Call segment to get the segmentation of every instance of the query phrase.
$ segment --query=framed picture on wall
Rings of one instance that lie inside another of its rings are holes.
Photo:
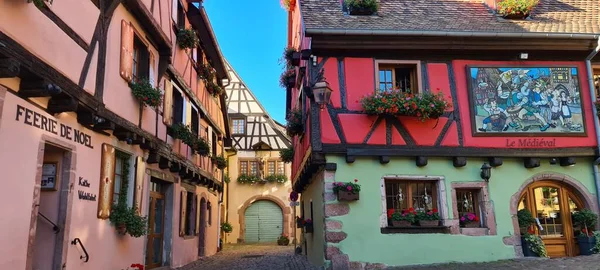
[[[473,136],[586,136],[579,75],[576,67],[549,66],[531,67],[502,66],[498,67],[481,67],[471,66],[467,68],[472,126]]]
[[[41,189],[44,190],[57,190],[57,180],[58,182],[57,173],[57,163],[44,163],[42,169]]]

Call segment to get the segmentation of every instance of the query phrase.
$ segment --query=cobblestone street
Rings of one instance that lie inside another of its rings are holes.
[[[538,258],[528,258],[516,260],[507,260],[485,263],[476,263],[462,264],[458,263],[448,264],[443,264],[432,266],[395,267],[387,269],[402,270],[484,270],[503,270],[508,269],[531,270],[535,269],[554,270],[564,269],[573,270],[600,270],[600,255],[594,255],[590,256],[581,256],[569,258],[546,259]]]
[[[257,244],[255,245],[225,245],[223,251],[213,256],[203,259],[197,261],[177,269],[180,270],[233,270],[237,269],[250,270],[260,270],[264,269],[273,270],[303,270],[320,269],[309,264],[305,257],[301,255],[295,255],[293,245],[283,247],[272,244],[272,245]]]

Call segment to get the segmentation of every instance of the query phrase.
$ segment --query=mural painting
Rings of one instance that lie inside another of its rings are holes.
[[[520,136],[531,134],[546,135],[581,136],[585,135],[578,75],[577,68],[569,67],[467,67],[470,75],[469,91],[473,129],[473,135]]]

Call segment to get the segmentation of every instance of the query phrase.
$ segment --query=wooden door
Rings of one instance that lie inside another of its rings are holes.
[[[574,194],[571,188],[561,183],[550,181],[539,181],[530,185],[524,192],[521,197],[518,208],[521,209],[526,208],[530,210],[539,223],[529,229],[532,230],[542,238],[550,257],[560,257],[575,256],[579,254],[578,247],[576,243],[575,234],[571,214],[576,211],[581,210],[583,206],[582,200]]]
[[[150,269],[162,266],[163,260],[164,226],[165,200],[165,196],[158,188],[156,189],[152,188],[150,192],[149,201],[148,228],[146,256],[146,268]],[[158,185],[150,185],[153,186],[160,186]]]

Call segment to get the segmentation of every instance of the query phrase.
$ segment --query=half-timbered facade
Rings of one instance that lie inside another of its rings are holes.
[[[224,96],[216,91],[229,76],[206,13],[200,1],[159,0],[95,1],[58,0],[24,1],[0,1],[0,166],[4,187],[0,201],[5,207],[0,210],[2,234],[0,269],[129,269],[141,264],[147,269],[165,266],[178,267],[218,252],[224,170],[217,168],[215,157],[224,155],[223,142],[230,137]],[[195,140],[205,142],[209,150],[202,153],[185,144],[174,130],[177,123],[188,127]],[[200,42],[181,50],[180,29],[187,29]],[[133,96],[134,85],[144,85],[147,94]],[[198,75],[204,66],[210,66],[211,77]],[[159,93],[160,100],[148,93]],[[129,217],[127,223],[118,217]]]
[[[461,1],[447,0],[425,1],[379,1],[378,9],[374,15],[350,15],[343,0],[300,0],[291,2],[288,44],[302,54],[295,85],[288,90],[287,109],[302,111],[303,133],[292,138],[295,156],[292,166],[293,189],[302,194],[303,218],[314,221],[314,232],[303,233],[303,249],[311,262],[339,269],[461,261],[489,261],[523,256],[516,214],[519,209],[530,209],[538,223],[529,231],[541,236],[550,257],[575,256],[580,253],[574,237],[581,230],[572,224],[571,214],[585,208],[597,213],[599,182],[595,160],[598,152],[598,125],[592,71],[600,32],[596,1],[541,1],[527,20],[506,19],[496,13],[496,1]],[[441,220],[435,227],[393,226],[391,214],[409,210],[438,212]],[[452,104],[431,119],[422,119],[428,109],[409,101],[430,93]],[[356,182],[361,185],[359,201],[338,201],[332,187],[335,182]],[[365,95],[374,98],[380,106],[367,111]],[[470,214],[477,216],[477,223],[467,226],[461,217]],[[391,101],[395,106],[385,107],[391,94],[404,99]],[[332,91],[330,98],[323,93],[324,81]]]
[[[289,180],[291,168],[289,163],[284,163],[280,157],[280,150],[290,148],[290,140],[285,134],[283,126],[273,119],[264,108],[256,97],[232,66],[228,64],[227,66],[231,82],[226,88],[228,112],[232,135],[232,143],[228,158],[229,163],[228,174],[230,181],[226,186],[227,221],[233,225],[233,231],[226,236],[226,243],[238,243],[275,242],[280,235],[284,234],[293,239],[296,232],[295,227],[295,207],[290,207],[289,193],[291,189],[291,184]]]

